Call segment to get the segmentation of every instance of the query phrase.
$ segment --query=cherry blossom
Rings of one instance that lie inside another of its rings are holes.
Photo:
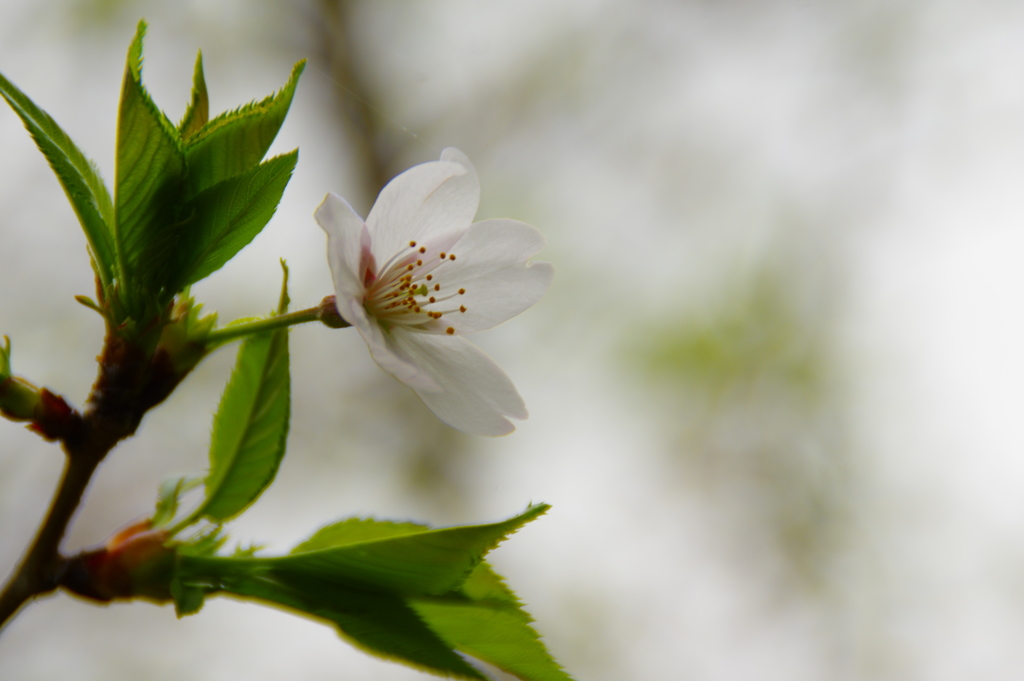
[[[553,266],[544,262],[529,262],[544,246],[544,238],[534,227],[512,219],[495,219],[473,222],[479,203],[479,181],[474,168],[462,151],[447,147],[438,161],[420,164],[397,176],[382,190],[365,221],[339,196],[330,192],[314,215],[328,237],[328,258],[334,280],[338,312],[364,339],[375,362],[386,372],[413,389],[438,418],[467,433],[496,436],[515,430],[508,418],[525,419],[528,415],[524,402],[501,367],[463,336],[496,326],[528,309],[545,294],[553,278]]]

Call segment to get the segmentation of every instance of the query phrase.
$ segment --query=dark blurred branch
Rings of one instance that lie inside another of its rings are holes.
[[[354,12],[354,3],[348,0],[318,0],[323,19],[316,24],[317,46],[321,58],[329,67],[339,110],[350,132],[351,141],[354,147],[354,165],[360,168],[370,197],[375,197],[393,175],[395,152],[386,150],[380,127],[380,121],[372,102],[372,96],[367,87],[355,47]]]

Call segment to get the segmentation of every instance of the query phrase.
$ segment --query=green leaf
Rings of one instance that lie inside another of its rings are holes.
[[[196,487],[203,481],[199,478],[182,477],[174,479],[165,480],[159,487],[155,512],[151,520],[153,527],[161,527],[170,523],[173,519],[177,512],[181,495]]]
[[[193,217],[185,227],[178,245],[179,265],[170,286],[174,290],[203,279],[219,269],[232,258],[261,231],[274,214],[297,161],[297,149],[291,153],[273,158],[240,175],[213,186],[195,198]]]
[[[198,612],[204,604],[206,592],[203,588],[184,584],[178,577],[171,580],[170,591],[171,595],[174,600],[176,615],[180,618]]]
[[[0,382],[9,378],[11,374],[10,357],[10,339],[5,335],[3,338],[3,343],[0,347]]]
[[[548,653],[535,630],[530,625],[532,619],[521,607],[514,595],[488,565],[481,564],[457,592],[438,597],[421,597],[410,599],[410,604],[431,629],[455,649],[491,664],[525,681],[572,681],[570,677]]]
[[[179,558],[185,556],[199,558],[211,558],[224,546],[228,539],[220,525],[211,526],[207,525],[198,532],[177,547]],[[168,533],[173,536],[176,532],[172,531]]]
[[[344,637],[367,652],[436,673],[449,674],[457,678],[484,679],[483,675],[472,667],[431,630],[408,604],[393,594],[372,592],[311,577],[297,578],[265,575],[257,566],[257,561],[251,561],[247,569],[218,570],[221,559],[201,559],[183,558],[182,580],[204,590],[225,592],[281,606],[334,623]]]
[[[290,415],[290,388],[288,334],[287,328],[248,337],[240,348],[233,373],[223,395],[214,420],[210,454],[210,470],[205,480],[206,498],[190,516],[189,521],[205,516],[216,522],[222,522],[238,514],[251,504],[271,482],[284,455]],[[288,298],[283,290],[282,303]]]
[[[421,525],[356,518],[327,525],[284,557],[220,557],[180,551],[175,578],[181,585],[208,594],[222,592],[283,606],[301,613],[333,622],[344,636],[368,652],[434,672],[479,680],[485,677],[456,654],[455,650],[478,657],[529,681],[571,681],[546,652],[515,596],[482,560],[483,555],[505,537],[547,510],[547,505],[537,505],[506,521],[485,525],[430,530]]]
[[[187,216],[182,215],[186,170],[184,155],[179,146],[177,131],[153,103],[141,82],[141,54],[146,25],[141,21],[129,51],[120,104],[117,134],[115,209],[116,220],[115,241],[118,261],[125,280],[124,298],[131,316],[140,317],[143,313],[143,304],[148,299],[169,299],[176,291],[160,292],[167,279],[170,260],[167,256],[175,248]]]
[[[429,530],[428,526],[412,523],[400,523],[388,521],[380,521],[369,518],[350,518],[323,527],[312,536],[292,549],[291,554],[302,553],[319,549],[334,548],[369,541],[419,533]]]
[[[114,211],[110,195],[93,163],[87,159],[67,135],[47,113],[40,109],[20,90],[0,74],[0,93],[21,119],[58,178],[79,220],[87,238],[93,267],[103,286],[108,287],[117,275],[115,249],[112,234]]]
[[[260,101],[251,103],[236,110],[224,113],[206,124],[188,139],[185,152],[190,171],[189,181],[192,194],[195,195],[225,180],[248,171],[262,160],[278,132],[289,109],[299,77],[305,66],[305,61],[300,61],[295,66],[287,83],[279,92]]]
[[[284,557],[264,559],[275,572],[294,573],[407,595],[441,594],[458,588],[486,554],[506,537],[547,510],[548,505],[537,505],[506,521],[491,524],[420,531],[351,543],[344,538],[345,530],[366,531],[366,521],[350,524],[340,523],[321,530],[312,538],[295,548],[300,551]],[[309,545],[323,545],[328,534],[341,543],[309,551]],[[397,528],[390,524],[387,533]]]
[[[209,103],[203,68],[202,55],[201,50],[197,56],[194,72],[192,98],[178,127],[178,131],[182,139],[186,140],[192,136],[208,122],[209,114]]]

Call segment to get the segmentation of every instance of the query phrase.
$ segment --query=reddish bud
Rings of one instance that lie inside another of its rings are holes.
[[[92,599],[106,602],[115,599],[145,598],[165,602],[171,599],[170,583],[173,573],[175,549],[166,545],[169,538],[165,529],[153,530],[149,518],[125,527],[113,535],[102,548],[82,553],[69,561],[68,573],[63,581],[64,585],[74,592]]]

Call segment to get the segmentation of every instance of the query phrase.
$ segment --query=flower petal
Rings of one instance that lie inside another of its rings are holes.
[[[510,379],[494,361],[472,343],[458,336],[439,336],[394,328],[389,338],[394,348],[410,361],[416,364],[440,386],[441,392],[417,392],[422,400],[439,418],[455,428],[471,434],[495,436],[511,433],[516,427],[505,417],[524,419],[529,416],[525,405]]]
[[[466,230],[472,222],[478,208],[480,191],[476,171],[462,153],[450,147],[444,151],[441,161],[424,163],[413,167],[392,179],[380,193],[366,221],[373,242],[372,249],[380,264],[409,245],[410,241],[424,241]]]
[[[493,327],[519,314],[536,303],[549,288],[553,277],[553,266],[547,262],[528,263],[529,258],[544,248],[544,238],[537,229],[527,224],[509,219],[492,219],[473,224],[460,241],[450,248],[458,257],[438,270],[436,277],[441,286],[440,292],[449,294],[461,289],[466,291],[452,300],[454,307],[464,306],[466,311],[448,313],[434,326],[442,331],[450,325],[460,334],[472,333]]]
[[[328,259],[334,280],[337,299],[348,298],[362,299],[365,290],[362,271],[364,251],[369,249],[369,236],[363,220],[344,199],[331,191],[314,213],[317,221],[328,236]],[[355,322],[346,317],[339,306],[339,311],[350,324]]]
[[[390,335],[384,332],[378,323],[367,315],[361,303],[348,299],[335,298],[339,313],[360,333],[373,359],[383,371],[422,394],[438,392],[442,389],[431,376],[413,361],[401,355],[390,340]]]

